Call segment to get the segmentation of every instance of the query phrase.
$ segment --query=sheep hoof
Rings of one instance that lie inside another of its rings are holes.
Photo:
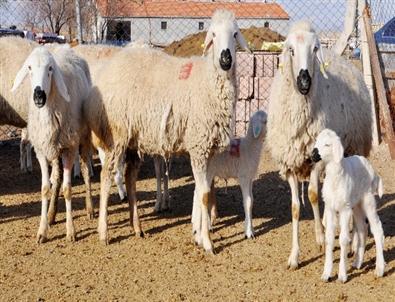
[[[342,283],[348,282],[347,281],[347,275],[339,275],[337,281],[337,282]]]
[[[66,236],[66,241],[73,243],[76,241],[76,237],[74,233],[72,234],[70,234]]]
[[[298,262],[296,261],[292,261],[290,258],[288,261],[288,269],[290,270],[294,270],[298,269]]]
[[[88,212],[87,215],[88,220],[93,220],[95,216],[94,213],[95,212]]]
[[[109,242],[107,238],[103,239],[100,239],[100,243],[105,246],[109,245]]]
[[[124,196],[124,197],[120,199],[121,204],[122,203],[126,203],[127,201],[127,196]]]
[[[321,279],[323,282],[327,283],[329,280],[329,275],[325,274],[322,274]]]
[[[42,234],[38,234],[37,236],[37,240],[36,240],[38,244],[41,244],[46,242],[47,240],[46,236]]]
[[[376,265],[375,273],[376,277],[379,277],[377,278],[383,277],[384,273],[385,270],[384,265]]]
[[[144,238],[145,236],[143,231],[139,231],[141,232],[136,232],[136,237],[140,238]]]
[[[212,248],[206,250],[206,254],[211,255],[215,255],[214,249]]]

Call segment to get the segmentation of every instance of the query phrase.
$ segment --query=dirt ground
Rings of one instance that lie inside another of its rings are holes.
[[[138,185],[139,210],[145,235],[142,239],[135,237],[129,225],[127,204],[120,202],[113,186],[109,210],[109,231],[110,243],[107,247],[100,244],[96,230],[98,220],[88,221],[85,215],[83,200],[84,189],[80,180],[74,181],[74,221],[77,232],[77,241],[73,244],[65,242],[65,219],[63,198],[56,224],[49,231],[49,241],[41,245],[36,245],[35,236],[39,224],[40,208],[40,173],[36,160],[33,175],[23,175],[19,170],[18,145],[1,145],[0,163],[0,301],[299,301],[303,300],[342,301],[395,301],[395,162],[390,160],[384,145],[371,158],[375,167],[384,180],[386,195],[377,203],[385,234],[385,257],[387,265],[385,278],[376,279],[374,275],[375,251],[373,239],[369,237],[363,266],[361,270],[349,270],[349,282],[341,285],[335,281],[338,267],[339,249],[336,241],[335,264],[331,282],[323,283],[320,279],[323,267],[324,257],[315,244],[314,227],[311,208],[308,203],[301,209],[300,236],[301,252],[299,269],[291,272],[285,267],[291,246],[291,230],[290,193],[288,185],[280,179],[269,157],[265,154],[260,163],[260,175],[254,186],[255,205],[253,213],[256,236],[255,240],[245,240],[243,232],[243,212],[239,187],[229,181],[227,191],[223,181],[218,182],[219,219],[212,235],[215,246],[216,255],[207,255],[192,243],[190,217],[194,187],[188,160],[179,159],[173,164],[170,183],[173,212],[156,215],[153,211],[156,187],[152,161],[147,160],[142,168]],[[96,162],[93,190],[97,213],[99,187],[99,168]]]

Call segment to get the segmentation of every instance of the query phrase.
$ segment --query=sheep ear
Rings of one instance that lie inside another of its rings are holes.
[[[326,68],[326,64],[323,53],[321,44],[318,40],[317,42],[317,45],[318,49],[316,53],[317,58],[320,64],[320,70],[325,79],[328,79],[328,76],[325,69]]]
[[[340,140],[340,138],[338,138],[334,140],[332,148],[333,148],[333,152],[334,160],[336,163],[340,163],[344,156],[344,149]]]
[[[58,65],[54,62],[53,71],[54,69],[53,76],[54,80],[60,94],[67,102],[70,102],[70,97],[66,86],[62,75],[60,71],[60,69]]]
[[[212,46],[213,42],[213,34],[211,30],[208,30],[207,34],[206,35],[204,43],[203,56],[205,56],[209,48]]]
[[[15,78],[13,86],[11,90],[14,93],[24,80],[26,77],[28,73],[28,64],[27,60],[26,60],[21,68],[18,72]]]
[[[249,53],[252,53],[251,49],[249,48],[247,43],[243,35],[241,33],[239,28],[237,31],[236,39],[240,46],[244,49]]]

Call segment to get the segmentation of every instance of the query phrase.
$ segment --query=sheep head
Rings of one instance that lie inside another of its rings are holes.
[[[316,60],[317,59],[320,65],[323,76],[327,79],[327,75],[324,68],[324,61],[321,44],[317,35],[309,22],[301,21],[294,24],[291,28],[284,45],[284,49],[282,55],[282,60],[287,64],[291,64],[293,76],[298,91],[303,95],[307,95],[309,93],[314,75]]]
[[[312,154],[312,160],[315,162],[322,160],[325,164],[333,161],[339,164],[344,156],[344,150],[340,139],[338,135],[332,130],[328,129],[323,129],[317,137]]]
[[[212,53],[214,66],[219,70],[227,71],[232,70],[235,62],[236,42],[240,43],[240,46],[250,52],[247,44],[239,29],[233,12],[221,9],[216,11],[212,17],[210,26],[207,32],[206,38],[205,38],[203,54],[206,55],[207,51],[212,47]]]
[[[263,111],[259,110],[252,115],[249,122],[249,127],[247,133],[247,135],[256,139],[258,139],[258,138],[266,135],[267,114]]]
[[[50,95],[53,81],[57,88],[59,93],[63,98],[65,100],[69,102],[70,98],[67,88],[64,82],[62,74],[52,54],[48,50],[43,47],[37,47],[30,54],[17,74],[12,89],[14,93],[29,73],[30,77],[30,80],[32,92],[32,98],[35,104],[39,109],[45,106],[48,96]]]

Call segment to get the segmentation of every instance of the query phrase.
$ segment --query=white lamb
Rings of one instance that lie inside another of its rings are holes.
[[[42,199],[41,219],[36,241],[43,243],[47,237],[48,224],[47,211],[50,188],[49,163],[57,164],[58,158],[62,157],[63,167],[63,192],[66,203],[66,220],[67,240],[75,241],[75,233],[71,210],[71,171],[76,153],[80,144],[83,161],[82,171],[86,187],[88,216],[93,217],[93,208],[91,198],[89,173],[87,165],[90,143],[89,132],[82,118],[82,103],[87,97],[91,89],[91,83],[89,69],[86,62],[77,56],[70,49],[60,48],[53,53],[42,47],[37,47],[30,54],[17,74],[11,91],[15,91],[29,74],[31,90],[28,107],[28,128],[29,138],[35,150],[40,165],[42,176],[42,185],[41,189]]]
[[[236,45],[237,40],[243,48],[249,48],[241,34],[233,13],[225,10],[217,10],[213,16],[205,39],[205,49],[209,54],[205,57],[178,58],[170,56],[158,50],[150,49],[126,48],[114,56],[106,67],[106,72],[100,75],[96,82],[96,87],[84,108],[89,125],[105,146],[106,161],[101,173],[101,191],[99,225],[99,239],[108,243],[107,226],[107,204],[111,184],[110,177],[115,165],[128,148],[133,151],[128,158],[137,163],[136,151],[146,154],[168,157],[173,154],[189,153],[197,191],[197,199],[200,204],[200,217],[194,226],[196,243],[203,245],[206,251],[213,252],[213,245],[210,239],[208,206],[211,181],[207,173],[207,164],[215,152],[220,152],[229,145],[232,111],[235,101],[235,82],[234,73]],[[138,216],[135,192],[136,175],[130,175],[134,168],[126,155],[127,171],[130,176],[127,184],[129,203],[132,209],[133,225],[137,234],[141,234],[141,228]]]
[[[347,247],[350,241],[349,234],[349,224],[351,217],[353,217],[357,230],[358,245],[353,266],[359,269],[362,265],[365,248],[366,231],[365,222],[365,217],[367,217],[376,245],[376,275],[381,278],[384,274],[385,264],[383,254],[383,247],[384,241],[382,225],[376,210],[376,203],[374,195],[377,191],[380,198],[383,193],[383,187],[381,178],[376,174],[372,166],[365,157],[359,156],[343,157],[344,151],[341,141],[335,132],[329,129],[324,129],[318,136],[313,150],[312,157],[314,162],[324,161],[326,176],[323,185],[323,198],[325,202],[325,217],[326,221],[325,238],[326,246],[324,271],[321,278],[324,281],[328,281],[332,271],[333,261],[333,253],[335,234],[335,228],[336,212],[339,212],[340,228],[339,240],[341,252],[340,257],[338,280],[342,282],[347,282]]]
[[[252,222],[252,210],[253,202],[252,185],[257,172],[264,139],[266,134],[266,130],[267,114],[262,111],[258,111],[251,116],[248,130],[246,136],[239,139],[232,139],[229,149],[213,155],[208,164],[208,175],[213,180],[215,176],[226,179],[231,178],[237,178],[239,182],[242,191],[245,216],[245,236],[248,238],[254,238],[254,232]],[[195,191],[192,216],[192,221],[195,225],[195,219],[198,219],[199,204],[196,201],[196,193]],[[216,200],[214,196],[210,199],[211,215],[211,222],[213,223],[216,217]]]

